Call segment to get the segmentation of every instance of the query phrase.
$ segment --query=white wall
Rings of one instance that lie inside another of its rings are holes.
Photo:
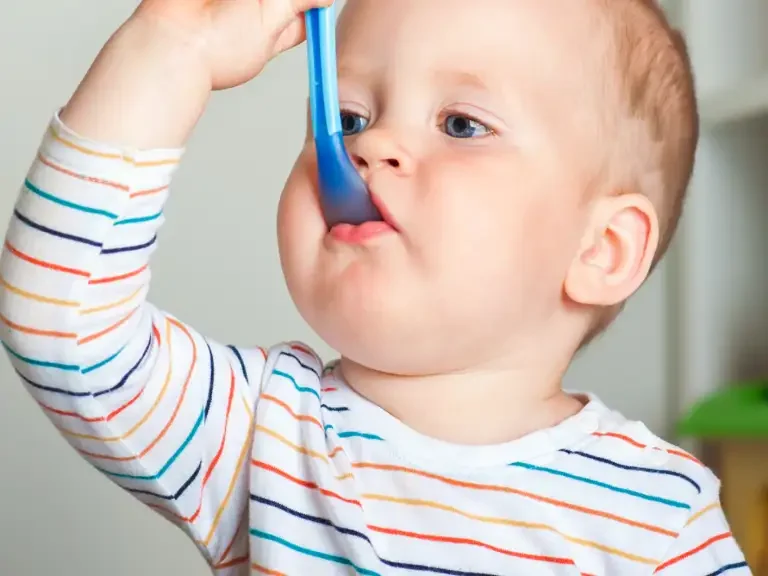
[[[193,138],[167,211],[168,219],[154,263],[152,299],[216,339],[244,344],[273,342],[283,339],[304,339],[323,352],[330,353],[308,330],[290,304],[279,269],[275,237],[274,217],[279,191],[302,141],[306,92],[303,49],[273,62],[260,80],[242,89],[218,95]],[[77,458],[21,388],[4,356],[0,357],[0,538],[0,576],[122,576],[201,575],[207,573],[192,546],[163,520],[138,505]],[[0,221],[7,221],[18,189],[52,112],[67,100],[105,39],[136,4],[87,0],[27,0],[0,4],[0,206]],[[619,409],[663,433],[668,425],[665,307],[667,286],[661,269],[634,300],[612,330],[577,361],[567,380],[568,387],[591,389]],[[220,306],[212,306],[206,296],[221,294]]]

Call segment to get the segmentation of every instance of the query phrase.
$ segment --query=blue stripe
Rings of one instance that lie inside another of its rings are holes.
[[[663,504],[671,507],[685,509],[690,509],[690,505],[685,503],[659,497],[650,495],[619,487],[609,484],[588,478],[571,474],[563,471],[537,466],[522,462],[508,464],[512,467],[517,467],[549,474],[574,480],[638,498]]]
[[[122,377],[118,384],[109,389],[104,390],[93,393],[86,391],[77,392],[69,390],[38,384],[27,377],[17,370],[16,371],[19,377],[29,385],[37,389],[50,393],[64,395],[72,397],[86,397],[91,396],[98,397],[115,391],[122,387],[130,376],[138,367],[142,362],[146,356],[152,341],[152,335],[150,335],[150,339],[142,355],[135,365]]]
[[[282,351],[279,356],[284,356],[293,359],[297,363],[298,363],[301,368],[310,372],[316,376],[320,379],[321,375],[315,368],[309,365],[304,363],[299,357],[289,352]]]
[[[327,405],[323,403],[322,405],[321,403],[321,408],[325,409],[331,412],[345,412],[349,411],[349,408],[347,407],[342,406],[338,407],[332,407]]]
[[[176,500],[181,497],[186,490],[194,481],[199,474],[202,468],[202,462],[200,462],[195,470],[192,474],[174,494],[162,494],[146,490],[132,489],[128,488],[127,490],[133,494],[149,496],[164,500]]]
[[[208,395],[204,411],[204,419],[206,422],[211,407],[213,395],[215,375],[215,366],[213,354],[212,350],[208,342],[206,340],[205,342],[209,352],[210,371],[209,386]]]
[[[357,437],[366,439],[371,440],[380,441],[384,441],[384,439],[378,436],[373,434],[353,431],[343,431],[338,433],[339,438],[348,438]]]
[[[748,563],[744,562],[737,563],[733,563],[722,567],[716,571],[709,574],[706,576],[719,576],[724,573],[735,569],[741,568],[745,568],[749,569]]]
[[[18,210],[14,210],[14,214],[17,219],[26,225],[32,228],[49,235],[63,239],[77,242],[83,244],[99,248],[101,248],[102,244],[96,241],[90,240],[86,238],[73,235],[61,232],[34,222],[25,216],[21,214]]]
[[[84,375],[97,370],[108,364],[118,357],[124,350],[125,346],[123,346],[116,352],[111,356],[89,367],[85,368],[81,371]]]
[[[102,390],[94,393],[94,397],[98,397],[112,393],[123,387],[132,374],[136,371],[146,358],[148,354],[155,336],[150,329],[150,335],[148,341],[142,354],[138,360],[123,376],[116,385],[108,389]]]
[[[675,471],[632,466],[619,463],[615,461],[584,452],[561,449],[560,451],[567,454],[577,456],[616,467],[624,470],[631,471],[643,472],[651,474],[666,475],[679,478],[689,483],[696,489],[700,495],[701,489],[698,483],[691,478],[681,473]]]
[[[302,393],[306,393],[314,395],[320,401],[320,396],[317,390],[307,387],[299,386],[293,376],[287,373],[278,370],[274,370],[273,375],[281,377],[289,380],[293,385],[298,392]]]
[[[117,214],[107,211],[73,203],[62,199],[43,191],[32,184],[29,180],[25,180],[25,185],[30,191],[39,196],[56,204],[82,212],[106,217],[112,220],[116,220],[118,218]]]
[[[101,252],[101,254],[106,255],[122,253],[137,251],[145,249],[151,247],[157,241],[157,236],[155,236],[150,240],[142,244],[137,245],[104,249]]]
[[[122,225],[127,225],[146,222],[158,219],[162,215],[162,211],[153,214],[141,217],[138,217],[120,220],[114,223],[115,226]]]
[[[351,567],[356,573],[365,576],[381,576],[379,573],[359,567],[346,558],[312,550],[292,543],[277,536],[254,529],[250,529],[250,534],[255,537],[280,544],[292,550],[308,556]]]
[[[57,369],[65,371],[76,372],[80,370],[80,366],[53,362],[44,361],[30,358],[22,355],[13,350],[3,341],[3,346],[10,355],[27,364],[40,367]]]
[[[144,481],[152,481],[160,479],[186,448],[198,431],[203,421],[204,413],[201,409],[200,414],[194,426],[187,437],[181,445],[161,469],[154,475],[141,476],[126,474],[115,473],[98,468],[103,474],[111,477],[116,478]]]
[[[313,516],[299,512],[275,501],[251,494],[250,499],[263,505],[280,510],[296,518],[331,528],[339,533],[357,538],[366,542],[382,564],[394,568],[398,568],[416,572],[423,572],[453,576],[497,576],[493,574],[472,572],[400,562],[384,559],[379,556],[368,536],[358,531],[347,528],[341,527],[324,518]],[[313,553],[307,554],[304,549],[271,535],[268,539],[282,544],[294,550],[313,556],[320,553]],[[250,529],[251,535],[260,536],[265,533]],[[371,574],[377,573],[367,571]],[[355,567],[358,571],[361,569]]]
[[[249,384],[249,380],[248,375],[244,361],[239,351],[235,346],[229,345],[228,348],[234,353],[238,360],[244,377],[247,383]]]
[[[26,383],[35,388],[46,392],[65,395],[73,397],[87,397],[92,394],[89,392],[79,392],[69,391],[57,388],[41,385],[29,379],[19,371],[15,369],[18,376]]]

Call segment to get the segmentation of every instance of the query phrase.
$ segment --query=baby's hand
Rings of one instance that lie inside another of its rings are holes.
[[[250,80],[260,73],[268,61],[280,53],[295,46],[304,39],[304,12],[312,8],[325,7],[332,4],[334,0],[143,0],[135,14],[135,18],[148,18],[168,27],[173,32],[198,49],[208,69],[212,89],[225,89],[239,85]]]
[[[303,12],[311,8],[330,6],[334,0],[144,0],[125,24],[110,38],[61,114],[61,120],[76,132],[91,139],[138,148],[176,147],[184,144],[203,112],[212,90],[234,87],[257,76],[271,58],[302,41],[305,34]]]

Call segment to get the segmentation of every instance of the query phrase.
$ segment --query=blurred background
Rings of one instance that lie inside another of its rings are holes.
[[[761,379],[768,379],[768,199],[768,0],[671,0],[664,3],[674,23],[685,32],[696,71],[704,131],[694,181],[682,226],[670,254],[608,333],[577,360],[567,378],[567,387],[591,390],[629,417],[644,421],[654,432],[699,454],[723,477],[725,507],[756,574],[764,574],[768,543],[768,395],[759,393]],[[215,339],[246,345],[301,338],[330,357],[334,354],[310,332],[291,305],[279,268],[274,217],[280,190],[302,141],[307,87],[304,47],[274,61],[255,83],[216,96],[192,140],[177,180],[154,266],[152,300]],[[192,546],[176,529],[109,483],[76,456],[25,393],[4,355],[0,357],[0,576],[203,575],[209,573]],[[17,192],[53,112],[65,103],[110,33],[130,14],[137,2],[81,0],[29,0],[0,4],[0,222],[9,218]],[[201,307],[202,296],[224,287],[229,291],[220,308]],[[238,261],[221,257],[224,248],[236,246]],[[272,303],[256,319],[254,301]],[[218,205],[201,200],[213,193],[223,200]],[[253,267],[242,267],[242,258],[252,259]],[[201,261],[210,273],[198,274]]]

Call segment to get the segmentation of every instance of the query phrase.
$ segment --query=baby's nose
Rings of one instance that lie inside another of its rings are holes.
[[[371,129],[358,136],[350,147],[349,151],[352,161],[363,176],[373,171],[384,170],[391,170],[401,175],[406,175],[412,172],[413,159],[406,149],[398,143],[392,135],[382,130]]]

